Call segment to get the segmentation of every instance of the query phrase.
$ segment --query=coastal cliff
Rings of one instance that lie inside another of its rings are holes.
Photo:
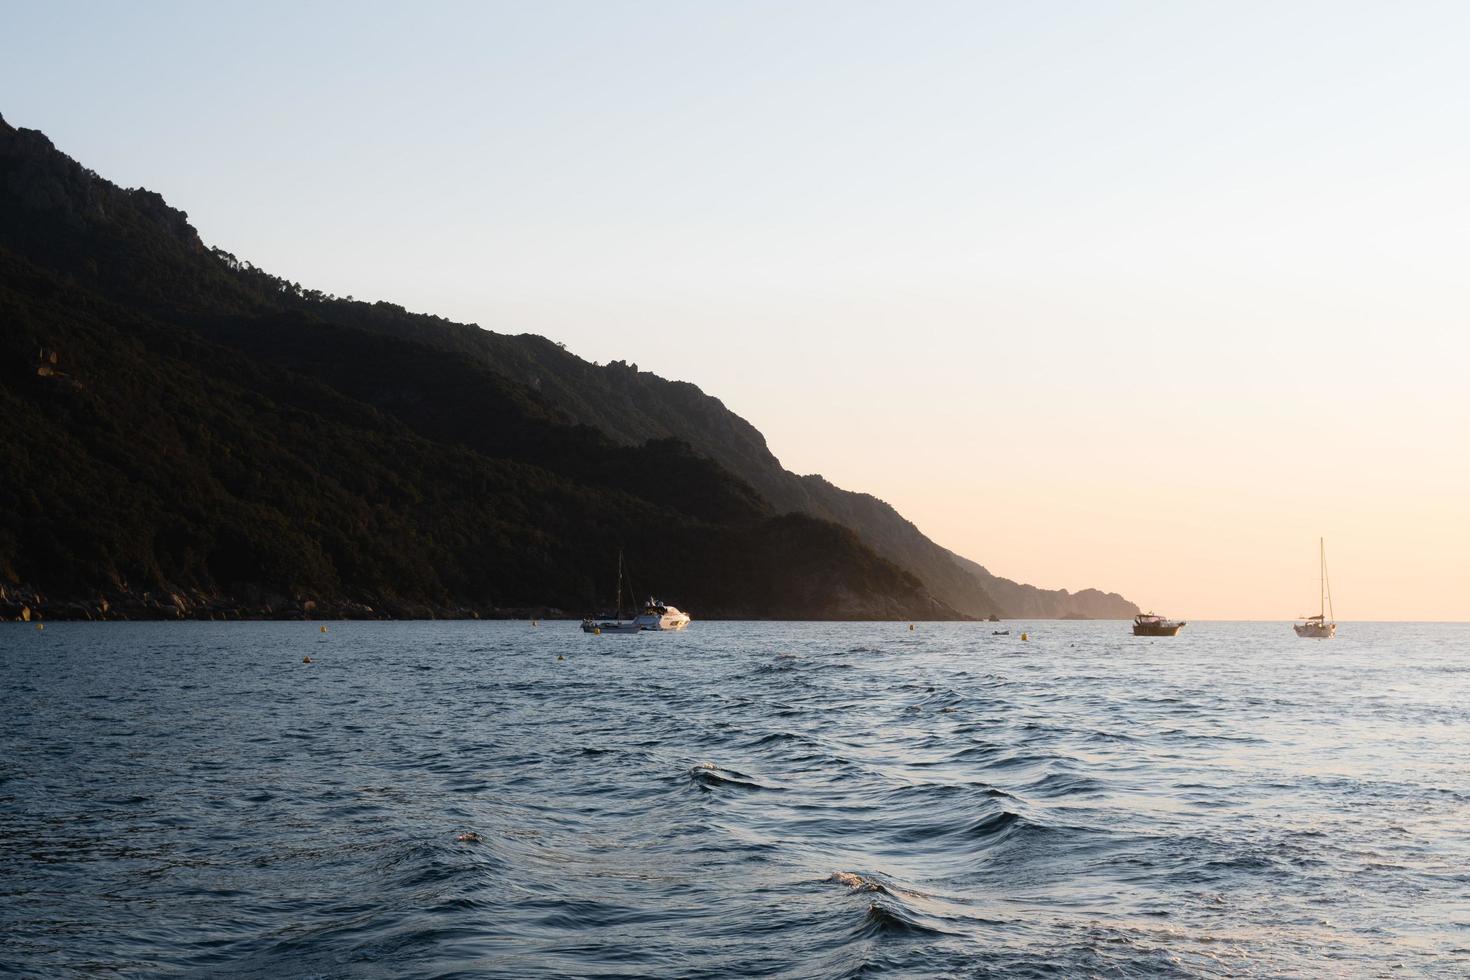
[[[755,428],[691,384],[662,379],[624,363],[592,365],[542,337],[502,335],[388,305],[338,298],[277,278],[202,242],[186,217],[153,191],[121,189],[57,151],[43,134],[0,122],[0,399],[11,460],[0,477],[0,584],[37,602],[37,613],[83,618],[226,618],[320,614],[376,616],[582,614],[609,602],[615,553],[624,548],[638,587],[663,593],[703,617],[945,619],[1002,615],[1132,615],[1136,609],[1118,596],[1043,591],[1001,579],[948,553],[882,501],[784,470]]]

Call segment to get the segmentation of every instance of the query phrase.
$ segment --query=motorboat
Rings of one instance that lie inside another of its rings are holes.
[[[1150,612],[1136,616],[1133,622],[1133,635],[1137,636],[1158,637],[1176,636],[1187,623],[1180,621],[1173,621]]]
[[[643,631],[676,631],[686,629],[691,621],[691,617],[686,613],[663,601],[650,597],[645,604],[643,612],[632,621]]]

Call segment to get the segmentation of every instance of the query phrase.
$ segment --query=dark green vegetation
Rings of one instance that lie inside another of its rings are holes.
[[[755,429],[691,385],[667,381],[621,363],[593,366],[541,337],[499,335],[391,306],[336,299],[282,281],[201,243],[185,216],[148,191],[119,189],[59,153],[41,133],[0,122],[0,412],[7,432],[0,498],[0,604],[39,589],[51,614],[74,599],[73,614],[97,613],[102,596],[124,611],[143,592],[169,596],[153,612],[279,614],[315,601],[321,610],[411,614],[438,611],[504,612],[552,607],[579,613],[608,603],[617,549],[624,548],[637,586],[692,609],[696,616],[939,618],[988,614],[1131,616],[1136,610],[1116,595],[1047,593],[992,577],[934,545],[885,503],[783,470]]]

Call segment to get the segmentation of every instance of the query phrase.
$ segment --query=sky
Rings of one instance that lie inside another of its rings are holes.
[[[399,304],[504,332],[545,334],[592,361],[621,360],[698,385],[759,428],[784,466],[886,499],[935,540],[1003,575],[1051,588],[1100,587],[1177,618],[1288,619],[1317,607],[1317,538],[1325,536],[1338,618],[1470,620],[1470,117],[1470,4],[1369,3],[593,2],[125,4],[0,1],[0,112],[11,124],[41,129],[65,152],[123,186],[148,186],[188,213],[205,240],[310,288]]]

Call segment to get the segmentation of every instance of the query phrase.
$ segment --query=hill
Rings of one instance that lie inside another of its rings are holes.
[[[317,609],[362,614],[499,614],[552,607],[577,613],[606,602],[613,556],[624,547],[637,583],[662,590],[700,615],[808,618],[949,618],[1025,609],[1029,615],[1133,614],[1120,596],[1090,603],[998,579],[939,548],[882,501],[784,470],[753,427],[692,385],[661,379],[627,364],[591,365],[542,337],[501,335],[393,306],[332,297],[274,277],[200,241],[186,216],[152,192],[119,188],[57,151],[41,133],[0,122],[0,408],[10,429],[9,464],[0,480],[0,613],[40,599],[52,614],[107,614],[282,615]]]

